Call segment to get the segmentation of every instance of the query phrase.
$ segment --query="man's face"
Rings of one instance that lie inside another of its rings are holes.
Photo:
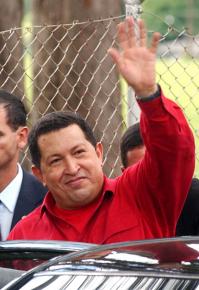
[[[14,132],[7,123],[7,116],[6,111],[3,106],[4,105],[0,105],[0,170],[3,169],[11,168],[12,163],[15,166],[18,160],[19,149],[23,149],[22,148],[20,133],[20,129],[15,130]]]
[[[145,151],[145,146],[143,145],[139,145],[141,146],[138,146],[132,149],[127,152],[127,167],[133,165],[138,162],[138,161],[144,157]]]
[[[33,168],[33,172],[41,179],[44,184],[46,184],[49,190],[52,194],[58,207],[62,208],[71,209],[79,208],[88,204],[95,200],[102,190],[103,182],[102,159],[102,145],[98,142],[96,149],[93,146],[85,137],[83,131],[75,123],[65,128],[39,136],[38,143],[40,149],[41,155],[40,169],[36,168]]]

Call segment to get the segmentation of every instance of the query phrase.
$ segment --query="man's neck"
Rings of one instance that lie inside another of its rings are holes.
[[[8,167],[8,165],[5,169],[5,167],[0,168],[0,192],[2,192],[6,187],[16,176],[18,172],[18,168],[17,164],[15,164],[13,165]]]

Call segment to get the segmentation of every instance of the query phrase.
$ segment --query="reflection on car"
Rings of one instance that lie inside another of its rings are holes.
[[[76,252],[56,257],[30,270],[17,279],[6,286],[2,290],[15,289],[29,290],[38,289],[70,289],[74,290],[79,289],[86,289],[90,290],[99,289],[146,289],[169,289],[167,290],[185,289],[190,290],[195,289],[199,289],[199,238],[195,237],[185,237],[181,238],[149,240],[119,243],[92,247]]]
[[[94,246],[94,244],[84,243],[71,242],[53,241],[35,241],[16,240],[12,241],[0,242],[0,289],[10,281],[17,277],[21,276],[26,271],[35,267],[48,260],[58,256],[63,255],[81,250],[87,249]]]

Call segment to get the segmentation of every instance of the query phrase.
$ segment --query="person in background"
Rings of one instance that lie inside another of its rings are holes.
[[[141,159],[144,157],[145,151],[145,147],[140,131],[140,123],[138,122],[134,124],[130,126],[129,126],[122,136],[120,144],[120,154],[122,165],[122,172],[126,168],[136,163]]]
[[[178,221],[176,229],[176,236],[191,235],[199,235],[199,181],[197,178],[193,178],[183,209]],[[120,147],[120,151],[122,166],[122,172],[126,168],[137,163],[139,161],[144,158],[145,150],[145,146],[141,134],[139,121],[127,128],[121,139]]]
[[[194,170],[195,154],[194,138],[181,109],[172,101],[164,97],[162,90],[156,83],[155,76],[156,52],[160,36],[158,32],[152,35],[151,47],[147,47],[146,31],[142,20],[138,21],[140,39],[139,44],[136,39],[134,22],[132,18],[128,18],[118,26],[118,37],[122,51],[112,48],[108,51],[122,76],[135,91],[141,111],[141,130],[146,148],[146,153],[142,162],[135,166],[131,166],[125,170],[123,174],[115,179],[110,179],[105,176],[102,169],[103,153],[102,144],[96,140],[91,129],[85,120],[75,113],[71,112],[53,112],[46,115],[36,122],[31,131],[28,140],[33,166],[33,172],[49,189],[42,205],[36,209],[18,223],[9,235],[8,240],[21,239],[39,239],[60,240],[104,244],[124,241],[168,237],[174,236],[177,219],[184,203]]]
[[[6,91],[0,89],[0,230],[1,240],[6,240],[7,237],[10,231],[21,218],[30,212],[41,203],[47,190],[33,175],[23,170],[18,162],[20,151],[23,150],[27,143],[28,131],[26,124],[26,111],[24,105],[20,99]]]
[[[176,235],[179,236],[184,236],[188,235],[197,236],[199,235],[199,179],[197,178],[193,178],[192,181],[183,209],[177,224],[176,231]]]

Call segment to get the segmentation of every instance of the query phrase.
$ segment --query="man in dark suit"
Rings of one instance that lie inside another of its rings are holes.
[[[193,178],[192,181],[183,209],[177,224],[176,231],[176,235],[179,236],[188,236],[186,235],[198,236],[199,234],[199,179],[197,178]]]
[[[30,212],[41,203],[47,190],[33,175],[23,170],[18,162],[20,151],[23,150],[27,143],[28,129],[26,125],[26,120],[27,114],[24,105],[19,98],[5,91],[0,90],[0,232],[2,241],[6,239],[10,231],[19,220]]]
[[[10,231],[21,218],[29,213],[38,206],[42,203],[44,197],[46,192],[47,192],[47,188],[42,185],[35,176],[24,170],[23,171],[23,177],[21,186],[19,194],[15,208],[11,226]]]

